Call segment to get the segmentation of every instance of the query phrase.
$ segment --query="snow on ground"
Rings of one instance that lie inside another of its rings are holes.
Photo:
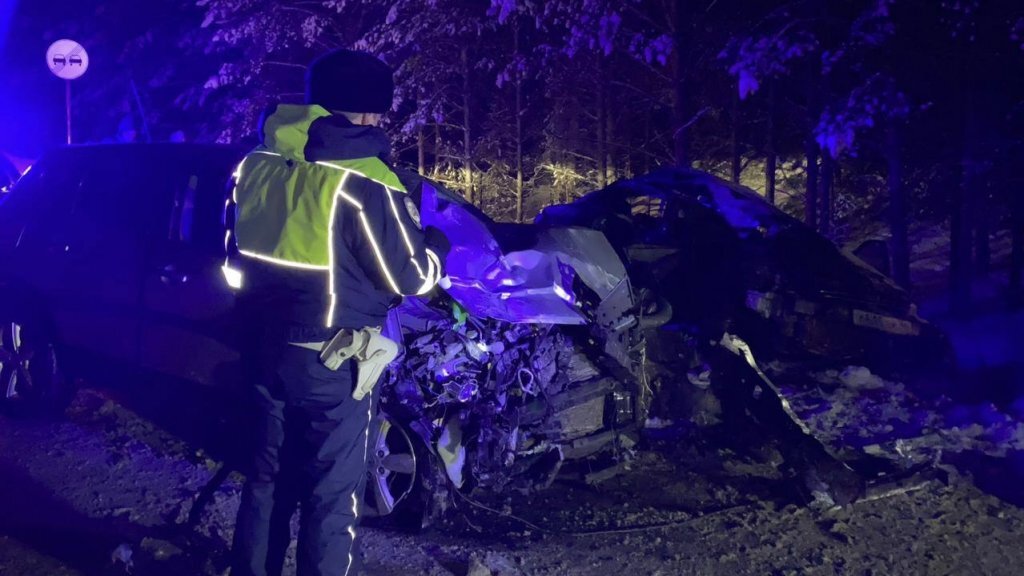
[[[772,365],[768,371],[796,412],[835,451],[845,455],[871,454],[904,466],[931,461],[950,473],[949,483],[932,482],[921,489],[840,509],[819,510],[791,505],[791,489],[777,472],[777,453],[769,447],[745,450],[717,442],[715,426],[673,438],[673,423],[649,432],[662,438],[655,450],[641,451],[627,472],[594,488],[561,479],[545,493],[472,503],[458,500],[454,520],[420,535],[366,526],[363,548],[368,576],[427,574],[438,576],[640,574],[1018,574],[1024,559],[1021,541],[1024,495],[1024,357],[1015,346],[1024,339],[1024,314],[1009,314],[991,303],[1003,290],[998,273],[974,291],[985,297],[970,320],[944,317],[942,296],[924,300],[921,310],[949,333],[960,370],[952,386],[935,386],[939,393],[859,366],[840,366],[807,374],[792,366]],[[124,575],[129,561],[134,575],[188,575],[224,574],[241,479],[235,474],[218,490],[196,529],[182,528],[196,492],[211,478],[218,464],[196,447],[216,444],[216,427],[203,420],[203,399],[152,397],[146,409],[132,396],[90,387],[81,391],[65,420],[38,420],[0,416],[0,576]],[[117,389],[153,390],[153,382],[132,382]],[[943,270],[918,267],[919,272],[942,274]]]
[[[1024,450],[1024,420],[988,402],[975,404],[959,404],[946,397],[923,399],[903,384],[884,380],[864,367],[848,367],[842,373],[834,370],[814,374],[800,386],[783,386],[784,392],[791,405],[810,427],[815,436],[838,450],[860,449],[872,455],[888,458],[906,466],[928,461],[941,462],[944,455],[971,452],[981,456],[1004,458]]]
[[[474,504],[462,500],[453,522],[422,534],[408,534],[378,527],[365,529],[366,574],[500,575],[679,574],[1017,574],[1024,557],[1019,545],[1024,513],[956,476],[950,484],[932,483],[917,491],[836,510],[818,511],[789,504],[769,456],[741,455],[706,438],[691,437],[640,453],[628,472],[594,488],[566,480],[557,482],[550,490],[531,497],[516,496]],[[214,463],[103,391],[83,389],[65,421],[0,418],[0,575],[125,574],[124,561],[131,560],[134,574],[160,575],[223,574],[240,479],[233,476],[218,492],[194,532],[174,527],[186,517],[194,493],[213,473]],[[868,396],[895,387],[855,368],[845,373],[853,388],[824,383]],[[906,414],[887,412],[883,402],[878,414],[898,420]],[[844,371],[822,376],[842,382]]]

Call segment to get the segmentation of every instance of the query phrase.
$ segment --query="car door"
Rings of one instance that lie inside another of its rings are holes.
[[[179,169],[167,179],[173,186],[172,210],[162,228],[165,233],[157,245],[156,256],[144,282],[144,312],[142,347],[143,364],[150,369],[203,384],[230,385],[237,376],[238,355],[235,342],[234,295],[223,279],[221,268],[224,262],[224,235],[222,222],[226,185],[236,158],[222,152],[178,162]]]
[[[9,287],[27,291],[36,297],[46,300],[63,289],[62,266],[65,241],[64,231],[78,193],[80,178],[77,169],[64,158],[56,158],[52,155],[39,162],[35,168],[19,182],[16,189],[3,197],[0,212],[0,254],[2,261],[0,271]]]
[[[84,163],[78,193],[60,235],[64,237],[62,272],[63,283],[57,316],[62,340],[67,344],[112,358],[132,363],[138,361],[141,312],[142,279],[151,257],[155,223],[159,217],[159,198],[165,195],[164,184],[158,173],[124,149],[96,150],[94,159]]]
[[[17,236],[11,264],[20,283],[45,302],[62,344],[120,360],[133,361],[137,358],[141,269],[147,256],[143,235],[146,225],[136,216],[145,185],[138,170],[114,157],[86,149],[68,149],[53,154],[34,168],[18,192],[30,205]]]

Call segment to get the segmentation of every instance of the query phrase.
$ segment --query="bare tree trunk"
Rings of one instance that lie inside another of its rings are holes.
[[[686,96],[684,52],[687,44],[685,8],[686,0],[671,1],[672,31],[674,49],[671,56],[671,71],[673,102],[672,115],[673,144],[674,160],[677,166],[690,167],[690,162],[686,126],[689,121],[687,114],[688,109]]]
[[[766,199],[771,205],[775,205],[776,172],[777,157],[775,147],[775,89],[773,83],[769,88],[768,103],[769,109],[767,123],[766,161],[765,174]]]
[[[970,82],[965,86],[966,94],[964,105],[964,121],[962,158],[960,168],[960,180],[953,190],[951,206],[951,248],[950,279],[951,311],[956,315],[965,315],[969,310],[971,302],[972,260],[973,197],[978,193],[978,161],[976,148],[978,144],[978,120],[975,108],[975,98]],[[969,72],[969,66],[964,69]]]
[[[644,143],[646,144],[650,142],[651,138],[651,114],[644,114]],[[651,166],[651,155],[644,150],[641,150],[642,156],[642,165],[643,173],[646,174],[650,172]]]
[[[1009,276],[1009,291],[1010,305],[1015,309],[1020,308],[1024,302],[1024,290],[1022,290],[1022,276],[1024,276],[1024,190],[1018,189],[1011,191],[1011,236],[1012,240],[1011,261]]]
[[[819,196],[818,184],[819,180],[819,156],[820,148],[815,138],[815,131],[821,111],[821,82],[818,72],[810,72],[805,88],[807,96],[807,110],[805,142],[806,169],[805,222],[811,229],[818,230]],[[825,6],[821,5],[820,9],[824,12]]]
[[[733,94],[730,118],[731,128],[731,181],[738,184],[740,180],[742,168],[742,157],[740,147],[739,135],[740,115],[740,102],[737,88]]]
[[[417,140],[418,162],[418,173],[422,176],[426,176],[426,169],[425,130],[422,124],[417,127]]]
[[[960,169],[961,174],[958,182],[954,185],[951,204],[951,242],[950,269],[951,295],[950,308],[955,315],[964,315],[969,309],[971,297],[971,263],[972,249],[970,219],[968,215],[969,205],[967,198],[973,188],[971,168],[965,166]]]
[[[818,210],[818,180],[819,176],[818,161],[818,146],[813,135],[809,135],[805,143],[806,161],[806,174],[805,213],[805,222],[812,230],[818,230],[817,218]]]
[[[522,92],[522,77],[517,66],[515,81],[515,129],[516,151],[516,221],[521,223],[523,219],[523,196],[524,192],[523,155],[522,117],[523,113]],[[513,23],[514,47],[516,57],[520,55],[518,18]]]
[[[439,177],[441,169],[441,156],[442,144],[440,126],[439,124],[435,122],[434,127],[434,158],[432,178],[436,179]]]
[[[582,143],[580,139],[580,111],[581,103],[577,97],[573,97],[570,101],[571,109],[569,123],[569,128],[570,134],[568,140],[571,149],[580,151]],[[575,157],[567,153],[563,153],[564,161],[563,169],[569,170],[575,173],[577,168],[576,163],[577,161]],[[564,194],[563,201],[567,203],[572,201],[572,183],[565,179],[563,181],[563,190]]]
[[[831,237],[833,232],[833,214],[834,194],[833,194],[835,174],[836,162],[829,152],[822,153],[822,155],[819,191],[820,197],[820,213],[819,224],[821,232],[826,236]]]
[[[598,166],[598,184],[600,188],[604,188],[608,185],[607,172],[608,165],[607,150],[607,123],[606,64],[606,58],[601,54],[598,65],[599,69],[597,92],[598,122],[597,154]]]
[[[470,105],[471,101],[470,86],[470,69],[468,59],[468,48],[462,48],[461,53],[461,59],[463,78],[463,129],[464,134],[463,167],[465,179],[466,191],[466,197],[469,202],[473,203],[475,199],[473,178],[470,117]]]
[[[988,210],[989,206],[988,192],[984,182],[978,182],[977,191],[977,196],[972,199],[974,203],[973,210],[974,219],[975,271],[979,276],[984,277],[989,274],[991,266],[990,223]]]
[[[889,221],[892,255],[891,261],[893,278],[896,283],[905,288],[910,288],[909,237],[908,239],[907,201],[903,178],[901,127],[893,123],[888,128],[886,134],[885,154],[888,168],[887,181],[889,193]]]
[[[609,112],[615,109],[615,103],[611,89],[610,81],[606,87],[605,104],[606,112],[605,116],[606,164],[606,181],[609,183],[614,182],[616,174],[616,167],[615,156],[616,152],[615,135],[615,115]]]

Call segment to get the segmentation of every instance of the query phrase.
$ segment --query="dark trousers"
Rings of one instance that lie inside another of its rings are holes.
[[[250,430],[253,452],[235,528],[233,576],[281,575],[285,551],[290,541],[290,520],[297,505],[300,511],[297,557],[298,576],[347,576],[357,572],[356,524],[365,474],[369,428],[374,406],[371,395],[358,402],[351,398],[355,377],[355,362],[347,362],[336,372],[321,366],[316,352],[286,344],[262,347],[249,363],[256,406]]]

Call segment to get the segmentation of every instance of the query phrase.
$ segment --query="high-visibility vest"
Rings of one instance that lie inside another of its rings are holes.
[[[382,185],[390,195],[402,195],[406,190],[398,178],[383,161],[376,157],[330,161],[309,162],[302,160],[310,124],[319,118],[330,114],[319,106],[279,106],[277,112],[267,120],[264,131],[277,137],[269,137],[265,145],[250,152],[235,170],[231,202],[234,206],[233,239],[229,228],[227,241],[233,240],[239,254],[279,266],[324,272],[331,303],[325,318],[327,326],[332,325],[335,300],[333,290],[334,254],[333,223],[340,203],[359,212],[383,273],[396,293],[401,293],[388,271],[377,242],[365,221],[359,201],[345,191],[355,179],[365,178]],[[241,288],[243,281],[240,271],[231,267],[229,258],[223,269],[226,280],[235,288]],[[437,258],[431,253],[422,276],[435,282],[440,273]],[[281,126],[297,127],[293,130],[280,130]]]

